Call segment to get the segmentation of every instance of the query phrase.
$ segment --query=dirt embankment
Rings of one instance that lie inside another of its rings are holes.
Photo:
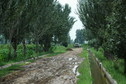
[[[0,82],[0,84],[76,84],[77,79],[76,76],[76,75],[80,74],[78,73],[77,73],[76,69],[78,66],[83,60],[83,59],[78,56],[77,56],[80,52],[81,54],[82,49],[80,48],[76,48],[78,49],[73,49],[73,51],[69,51],[67,52],[53,57],[43,58],[36,61],[35,62],[28,65],[23,66],[23,68],[26,68],[22,71],[18,71],[11,74],[3,78]]]

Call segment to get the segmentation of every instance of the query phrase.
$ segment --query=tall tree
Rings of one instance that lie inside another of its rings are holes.
[[[90,30],[90,33],[92,33],[94,40],[95,38],[94,46],[96,42],[96,46],[97,44],[96,48],[101,47],[104,49],[104,53],[110,57],[111,56],[107,54],[111,54],[112,56],[116,56],[120,58],[123,58],[125,62],[124,66],[125,66],[124,74],[125,73],[126,75],[126,58],[125,54],[126,54],[125,50],[126,46],[125,47],[126,41],[126,31],[125,24],[126,20],[125,16],[126,10],[125,12],[126,5],[125,7],[126,1],[124,0],[108,0],[110,1],[104,0],[89,0],[83,1],[85,0],[80,0],[79,3],[78,10],[80,18],[83,24],[86,28],[86,29]]]
[[[44,51],[48,51],[51,46],[51,42],[53,41],[53,38],[58,39],[57,41],[62,42],[62,43],[67,41],[67,37],[70,30],[75,21],[74,22],[74,18],[69,16],[69,15],[71,11],[70,7],[66,4],[64,7],[55,0],[15,0],[3,0],[5,1],[0,1],[0,17],[1,15],[0,22],[0,35],[3,35],[9,42],[9,51],[8,53],[9,59],[13,57],[14,58],[18,57],[17,56],[17,48],[18,44],[22,42],[23,46],[23,55],[25,55],[26,51],[25,40],[31,39],[36,46],[35,50],[37,54],[38,53],[40,44],[43,47]],[[13,56],[11,56],[12,48],[13,50]]]
[[[110,49],[112,49],[111,52],[112,53],[118,57],[124,59],[124,68],[125,66],[124,71],[125,75],[126,73],[126,55],[125,57],[126,53],[125,51],[126,49],[126,30],[125,26],[126,22],[126,14],[125,16],[126,12],[126,5],[125,7],[126,1],[124,0],[117,0],[119,1],[114,1],[113,4],[113,10],[110,16],[109,15],[107,20],[110,22],[108,23],[110,23],[108,27],[110,31],[107,32],[109,33],[108,38],[111,40],[107,40],[108,45],[105,45]],[[110,46],[111,44],[111,48]]]

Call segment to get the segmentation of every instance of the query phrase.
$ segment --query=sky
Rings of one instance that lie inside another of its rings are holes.
[[[67,4],[65,3],[69,4],[70,8],[71,6],[71,11],[70,16],[74,17],[75,19],[76,20],[77,20],[75,24],[73,26],[70,32],[70,36],[72,40],[73,38],[73,41],[76,37],[76,30],[79,29],[83,29],[83,26],[77,14],[76,15],[77,9],[77,0],[56,0],[60,2],[58,3],[61,3],[63,5]]]

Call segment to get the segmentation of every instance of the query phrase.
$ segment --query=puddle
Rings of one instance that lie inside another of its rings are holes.
[[[73,69],[72,69],[74,74],[77,76],[81,75],[80,74],[77,69],[78,69],[78,65],[75,65]]]
[[[76,76],[79,76],[80,74],[78,71],[77,69]]]
[[[77,54],[81,53],[82,49],[80,48],[78,49],[74,49],[71,53],[71,50],[69,53],[69,51],[63,54],[60,54],[56,56],[52,57],[39,59],[32,63],[26,62],[24,63],[30,63],[27,65],[21,66],[25,69],[23,71],[17,72],[16,73],[3,77],[5,78],[1,79],[6,81],[1,81],[0,79],[0,84],[32,84],[30,83],[35,84],[76,84],[77,78],[75,77],[80,75],[79,71],[78,73],[78,68],[79,64],[84,60],[75,55],[79,55]]]
[[[67,59],[70,61],[74,59],[72,58]]]

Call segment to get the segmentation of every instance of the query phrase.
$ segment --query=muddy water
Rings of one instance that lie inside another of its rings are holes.
[[[94,58],[90,56],[90,61],[91,67],[91,71],[93,79],[93,84],[109,84],[107,83],[106,82],[103,75],[102,74],[100,69]],[[91,53],[90,55],[92,55]]]
[[[75,48],[77,49],[73,49],[73,51],[69,51],[65,53],[52,57],[51,57],[40,59],[35,62],[28,65],[22,67],[26,70],[20,71],[18,71],[11,74],[5,77],[1,80],[0,84],[76,84],[77,79],[76,76],[78,74],[79,74],[76,69],[77,69],[78,65],[84,60],[78,56],[77,56],[80,52],[81,54],[82,49],[80,48]]]

